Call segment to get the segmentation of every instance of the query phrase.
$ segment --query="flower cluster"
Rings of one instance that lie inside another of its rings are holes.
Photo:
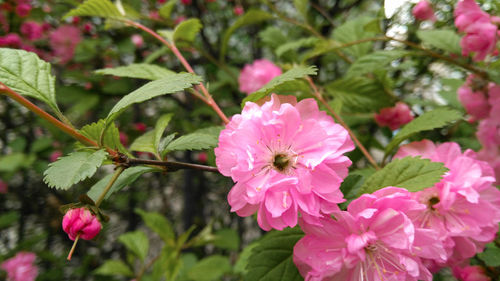
[[[13,257],[3,262],[0,267],[7,272],[7,281],[34,281],[38,274],[38,267],[34,263],[36,256],[34,253],[28,252],[19,252]]]
[[[471,53],[475,53],[474,60],[477,61],[481,61],[485,59],[487,55],[492,54],[495,50],[498,33],[498,28],[497,24],[500,23],[500,18],[492,16],[481,10],[478,4],[473,0],[461,0],[457,5],[454,13],[456,26],[459,31],[465,33],[465,35],[461,40],[460,44],[462,48],[462,55],[467,56]]]
[[[239,76],[238,83],[239,81],[239,90],[244,93],[250,94],[258,90],[270,81],[275,77],[281,75],[282,72],[280,68],[271,62],[265,59],[261,59],[259,60],[255,60],[252,64],[248,64],[244,67]]]
[[[319,223],[319,218],[339,209],[337,204],[345,201],[339,187],[347,174],[351,161],[343,154],[355,148],[346,130],[324,112],[320,111],[314,99],[306,99],[297,103],[295,97],[280,97],[273,94],[270,100],[261,105],[251,102],[247,102],[241,114],[234,115],[231,121],[221,133],[219,139],[219,145],[215,150],[217,168],[222,174],[231,177],[236,184],[229,193],[228,198],[231,209],[241,216],[249,216],[257,211],[259,224],[263,230],[282,229],[288,226],[292,227],[296,225],[299,210],[304,219],[312,223]]]
[[[390,107],[381,109],[379,113],[375,114],[375,119],[376,123],[380,126],[388,126],[391,130],[395,130],[408,123],[413,120],[413,116],[410,109],[406,104],[402,102],[398,102],[394,107]]]
[[[487,163],[475,159],[472,151],[461,152],[457,143],[445,143],[438,146],[427,140],[402,146],[395,157],[418,156],[443,163],[450,170],[443,179],[432,187],[413,193],[403,189],[388,186],[371,194],[366,194],[351,202],[346,211],[333,212],[333,218],[321,218],[322,227],[301,220],[300,224],[306,235],[294,247],[294,260],[305,280],[432,280],[432,272],[444,266],[460,266],[482,249],[484,245],[494,239],[500,220],[500,192],[492,184],[494,180],[491,169]]]

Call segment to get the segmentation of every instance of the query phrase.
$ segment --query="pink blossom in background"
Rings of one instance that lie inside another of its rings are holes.
[[[470,121],[480,120],[487,117],[489,114],[490,108],[490,104],[488,101],[488,94],[484,90],[486,85],[480,85],[483,83],[488,83],[481,80],[477,79],[475,75],[469,75],[467,78],[467,82],[458,89],[458,98],[463,105],[467,112],[472,117]]]
[[[319,111],[317,103],[314,99],[306,99],[297,103],[294,96],[286,96],[290,103],[280,102],[280,96],[273,94],[270,99],[261,106],[252,102],[247,102],[241,114],[234,115],[219,136],[219,146],[215,148],[216,162],[219,171],[226,176],[231,176],[235,184],[227,196],[232,211],[241,216],[249,216],[258,211],[258,223],[263,230],[282,229],[288,226],[292,227],[296,225],[298,212],[307,220],[313,222],[322,216],[338,209],[337,203],[344,202],[343,195],[338,188],[347,174],[351,161],[343,154],[355,148],[346,130],[323,111]]]
[[[25,39],[32,40],[36,40],[41,38],[43,34],[43,25],[33,21],[26,21],[21,25],[20,30],[21,34],[27,38]]]
[[[21,39],[19,35],[15,33],[10,33],[2,37],[0,37],[0,47],[8,47],[19,48],[21,45]]]
[[[58,150],[56,150],[52,152],[49,158],[49,160],[50,162],[54,162],[58,160],[58,158],[62,156],[63,155],[62,151]]]
[[[205,152],[200,152],[198,155],[198,162],[202,163],[206,163],[208,158],[207,155],[207,153]]]
[[[455,8],[454,12],[455,20],[455,24],[457,28],[460,32],[465,32],[466,28],[475,23],[486,23],[490,22],[490,15],[483,11],[481,9],[477,3],[473,0],[463,0],[458,2]]]
[[[470,25],[465,29],[466,35],[461,39],[460,44],[462,48],[462,56],[468,56],[472,52],[477,54],[473,57],[474,61],[481,61],[485,59],[487,55],[491,54],[495,50],[497,39],[497,34],[498,28],[495,24],[489,23],[475,23]]]
[[[426,0],[422,0],[413,8],[412,13],[415,18],[419,20],[428,20],[435,21],[436,19],[431,3],[430,3]]]
[[[146,131],[147,127],[147,125],[146,124],[141,122],[136,122],[138,123],[134,123],[133,126],[136,131],[143,133]]]
[[[127,146],[128,144],[129,139],[127,134],[126,134],[122,132],[120,132],[119,135],[120,141],[123,146]]]
[[[28,3],[18,3],[18,4],[16,7],[16,14],[20,17],[26,17],[29,15],[32,8],[30,4]]]
[[[492,279],[491,278],[487,276],[483,267],[479,266],[473,266],[457,267],[459,266],[452,268],[453,275],[460,281],[489,281]]]
[[[186,17],[185,17],[181,15],[181,16],[176,17],[174,21],[174,24],[177,25],[183,21],[186,20]]]
[[[53,31],[50,35],[50,39],[49,43],[53,51],[54,56],[59,59],[60,64],[65,64],[73,58],[76,47],[82,39],[81,32],[78,28],[70,25],[62,25]]]
[[[408,123],[413,120],[413,116],[409,107],[405,103],[399,102],[393,107],[390,107],[381,109],[379,113],[375,114],[375,120],[379,126],[388,126],[391,130],[395,130]]]
[[[238,5],[234,7],[233,11],[236,16],[239,16],[243,14],[244,12],[244,10],[242,6],[240,5]]]
[[[75,240],[79,233],[81,238],[87,240],[93,239],[101,230],[101,225],[98,219],[87,208],[79,208],[71,209],[64,215],[62,223],[63,230],[66,232],[71,240]]]
[[[7,281],[34,281],[38,274],[38,267],[34,263],[36,256],[34,253],[28,252],[18,252],[15,256],[9,259],[4,261],[0,266],[3,270],[7,271]]]
[[[185,5],[191,5],[192,4],[192,0],[181,0],[181,3]]]
[[[281,75],[282,72],[280,68],[270,61],[265,59],[259,59],[250,64],[245,65],[239,76],[238,80],[239,84],[239,90],[247,94],[250,94],[258,90],[270,81],[275,77]]]
[[[144,41],[142,36],[138,34],[135,34],[131,36],[131,40],[133,44],[134,44],[136,48],[142,48],[143,44],[144,46]]]
[[[8,191],[8,187],[7,183],[1,180],[0,181],[0,194],[6,194]]]

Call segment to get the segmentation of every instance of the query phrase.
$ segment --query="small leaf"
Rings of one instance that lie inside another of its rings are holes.
[[[110,195],[118,191],[131,184],[136,180],[143,174],[149,172],[154,172],[160,170],[154,168],[141,166],[134,167],[128,168],[122,172],[111,188],[106,195],[105,199],[109,198]],[[113,175],[114,174],[109,174],[91,187],[87,194],[92,200],[96,201],[102,193],[104,189],[110,181]]]
[[[155,152],[153,153],[158,153],[161,140],[161,138],[166,128],[170,122],[173,116],[173,114],[165,114],[160,117],[155,125],[153,142],[154,144]]]
[[[107,0],[87,0],[66,14],[64,18],[71,16],[93,16],[119,20],[125,18],[115,5],[111,1]]]
[[[72,153],[67,156],[60,158],[55,162],[49,164],[49,168],[44,173],[44,182],[50,187],[54,187],[58,189],[68,189],[73,185],[93,175],[101,165],[108,155],[104,150],[99,150],[94,152],[81,151]]]
[[[215,234],[215,238],[213,242],[214,245],[219,248],[237,251],[239,249],[240,239],[238,234],[235,229],[225,228],[224,229],[218,230]]]
[[[137,230],[139,231],[128,232],[119,236],[118,241],[125,245],[125,247],[142,261],[144,261],[148,253],[149,249],[149,242],[148,238],[144,232]]]
[[[281,56],[289,51],[294,50],[298,50],[299,48],[315,46],[319,41],[319,39],[315,37],[306,37],[308,38],[304,38],[297,40],[292,41],[281,45],[277,48],[275,52],[278,57],[282,57]]]
[[[277,280],[298,281],[303,280],[296,267],[293,262],[293,247],[304,235],[300,228],[296,227],[291,229],[286,229],[282,231],[274,231],[267,234],[260,240],[258,241],[251,254],[247,267],[247,271],[244,277],[244,280],[249,281],[272,281]]]
[[[58,114],[61,114],[56,102],[55,89],[55,78],[51,73],[51,65],[39,58],[36,54],[22,50],[4,48],[0,48],[0,81],[19,94],[37,99],[45,103]]]
[[[292,81],[296,79],[302,78],[307,75],[317,75],[317,68],[314,66],[297,66],[274,78],[260,89],[245,98],[240,106],[244,107],[245,103],[248,101],[254,102],[259,100],[266,96],[273,91],[276,87],[281,85],[289,81]]]
[[[486,265],[493,267],[497,267],[500,266],[500,248],[493,244],[488,244],[485,249],[484,252],[478,254],[479,258],[486,263]]]
[[[251,10],[247,12],[242,16],[238,17],[236,21],[226,30],[222,39],[220,57],[223,61],[227,51],[228,45],[229,40],[232,34],[239,28],[248,25],[259,23],[266,20],[272,19],[273,15],[261,10]]]
[[[434,29],[430,30],[421,30],[417,31],[417,35],[424,44],[428,44],[444,51],[456,54],[461,54],[460,40],[460,36],[455,32],[451,30],[439,29]]]
[[[455,110],[450,109],[446,108],[439,108],[432,111],[429,111],[420,116],[404,126],[387,146],[385,150],[386,155],[390,153],[395,148],[403,141],[407,139],[413,135],[419,132],[430,130],[443,127],[449,123],[457,120],[462,118],[461,113]]]
[[[361,57],[352,64],[347,72],[346,76],[349,77],[361,76],[368,73],[372,73],[385,67],[393,61],[399,59],[400,59],[409,54],[409,51],[397,50],[386,50],[382,51],[377,51],[373,53]]]
[[[173,9],[177,3],[177,0],[170,0],[162,6],[159,10],[159,15],[164,19],[170,19],[171,15]]]
[[[150,82],[122,98],[110,111],[106,120],[109,123],[114,120],[117,116],[132,104],[139,103],[162,95],[175,93],[191,87],[195,84],[199,84],[202,80],[201,77],[187,73],[180,74],[171,74],[164,78]]]
[[[129,277],[133,277],[134,273],[132,271],[125,263],[120,260],[108,260],[93,272],[98,275],[114,276],[117,275]]]
[[[165,149],[167,151],[172,151],[195,150],[199,150],[210,149],[216,147],[218,143],[218,138],[211,135],[200,133],[195,133],[197,132],[182,136],[174,140],[167,145]]]
[[[402,159],[395,159],[380,170],[371,175],[360,188],[360,194],[367,193],[371,193],[382,188],[389,186],[404,188],[412,192],[416,192],[428,187],[432,187],[433,185],[441,180],[443,176],[448,170],[443,163],[437,162],[432,162],[427,159],[422,159],[418,157],[406,157]]]
[[[147,212],[140,209],[135,209],[135,212],[140,215],[147,226],[152,230],[159,235],[162,240],[169,244],[173,245],[175,237],[175,234],[172,227],[171,223],[162,215],[158,213],[154,212]]]
[[[20,153],[11,153],[13,154],[4,155],[0,155],[0,172],[14,172],[23,167],[24,166],[27,159],[28,158],[26,154]]]
[[[217,255],[213,255],[208,257],[201,260],[197,263],[188,271],[187,275],[191,280],[202,281],[207,281],[220,280],[222,276],[226,273],[231,271],[231,265],[228,257]]]
[[[98,143],[101,141],[101,134],[103,134],[102,143],[101,145],[112,149],[116,149],[121,152],[126,154],[127,152],[120,140],[119,132],[114,123],[112,123],[107,126],[105,120],[102,119],[97,122],[92,123],[85,126],[80,130],[80,134],[81,133],[88,138]],[[104,128],[106,130],[103,132]]]
[[[199,33],[203,26],[200,20],[196,18],[191,18],[193,19],[188,19],[181,22],[175,27],[173,35],[173,39],[175,42],[182,41],[192,42],[195,38],[198,33]]]
[[[8,227],[18,221],[20,217],[19,213],[15,211],[9,211],[11,212],[6,212],[0,215],[0,229],[3,229]]]
[[[137,64],[131,64],[126,66],[122,66],[113,68],[108,68],[100,69],[95,71],[96,74],[105,75],[112,75],[120,77],[125,77],[142,79],[151,80],[156,80],[164,78],[169,75],[174,74],[174,72],[162,67],[152,64],[141,63]]]
[[[375,18],[362,16],[351,20],[347,21],[333,30],[333,39],[341,43],[345,44],[357,41],[363,39],[374,37],[376,33],[366,30],[364,27],[372,22]],[[356,44],[341,50],[348,54],[357,58],[366,55],[369,51],[373,49],[373,42],[365,42],[367,43]]]
[[[155,154],[156,150],[154,144],[155,131],[149,131],[136,138],[129,148],[131,151],[148,152]]]

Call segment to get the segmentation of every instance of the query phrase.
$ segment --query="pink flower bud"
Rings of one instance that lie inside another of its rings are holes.
[[[92,24],[89,23],[85,23],[83,27],[83,31],[86,33],[90,33],[93,29],[93,28]]]
[[[415,18],[422,21],[427,20],[435,21],[436,19],[434,12],[430,3],[426,0],[422,0],[413,8],[412,12]]]
[[[80,208],[70,209],[64,216],[62,223],[63,230],[66,232],[71,240],[75,240],[78,235],[80,235],[80,238],[87,240],[93,239],[101,230],[101,224],[97,218],[87,208]]]
[[[174,23],[176,25],[177,25],[181,22],[187,19],[185,18],[187,17],[181,16],[179,16],[175,18]]]
[[[395,130],[413,120],[413,116],[409,107],[405,103],[399,102],[393,107],[390,107],[381,109],[379,113],[375,115],[375,120],[379,126],[388,126],[391,130]]]
[[[191,5],[192,1],[193,0],[181,0],[181,3],[185,5]]]
[[[486,274],[484,269],[480,266],[466,266],[462,268],[461,268],[457,266],[452,269],[453,273],[453,274],[458,280],[463,281],[490,281],[491,279]]]
[[[253,64],[247,64],[241,72],[238,80],[239,84],[239,90],[245,93],[250,94],[258,90],[263,86],[270,81],[275,77],[281,75],[282,72],[281,69],[270,61],[265,59],[254,60]]]
[[[144,46],[144,41],[142,36],[138,34],[135,34],[131,36],[131,40],[133,44],[134,44],[136,48],[142,48],[143,44]]]
[[[0,194],[6,194],[8,191],[8,187],[7,183],[4,182],[0,180]]]
[[[476,54],[473,59],[476,61],[480,61],[484,60],[486,56],[494,51],[496,46],[497,38],[497,33],[498,29],[497,26],[490,23],[483,23],[479,22],[470,25],[465,29],[466,35],[461,39],[460,44],[462,48],[462,56],[468,56],[470,52],[475,52]]]
[[[127,146],[128,142],[128,137],[125,133],[121,132],[119,133],[120,141],[124,146]]]
[[[36,40],[41,38],[42,36],[43,30],[43,26],[33,21],[26,21],[21,25],[20,30],[21,34],[27,38],[29,40]]]
[[[72,23],[76,25],[79,24],[81,19],[80,18],[80,17],[75,16],[73,17],[72,18]]]
[[[159,12],[157,11],[150,11],[149,13],[149,17],[154,20],[159,20],[160,18]]]
[[[242,6],[238,5],[234,7],[233,11],[236,16],[239,16],[243,14],[244,12],[244,10]]]
[[[147,125],[141,122],[138,122],[133,125],[133,126],[136,131],[143,133],[146,131],[147,127]]]
[[[49,158],[50,162],[54,162],[58,160],[58,158],[62,156],[64,154],[59,150],[54,150],[56,151],[52,152]]]
[[[206,163],[207,161],[207,154],[206,152],[202,152],[198,154],[198,161],[201,163]]]
[[[0,267],[6,271],[7,271],[7,280],[16,281],[34,281],[38,274],[38,267],[34,263],[36,256],[34,253],[28,252],[19,252],[14,257],[4,261]]]
[[[466,83],[458,89],[458,98],[463,105],[467,112],[472,117],[470,121],[474,122],[474,121],[486,118],[488,116],[490,109],[490,105],[487,98],[487,93],[483,92],[485,89],[487,84],[483,85],[484,81],[477,79],[475,75],[470,75],[467,79]]]
[[[30,4],[26,3],[22,3],[16,6],[16,12],[19,17],[24,17],[28,16],[32,8]]]

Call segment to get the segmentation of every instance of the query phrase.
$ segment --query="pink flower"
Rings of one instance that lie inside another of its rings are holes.
[[[476,134],[478,139],[483,146],[485,148],[490,150],[494,149],[498,149],[500,145],[500,120],[497,121],[491,118],[483,120],[479,123],[478,130]]]
[[[487,55],[492,53],[495,49],[497,40],[497,33],[498,29],[497,26],[489,22],[478,22],[470,25],[465,29],[466,35],[461,39],[460,44],[462,48],[462,56],[468,56],[470,52],[475,52],[476,54],[473,59],[476,61],[480,61],[484,60]]]
[[[412,12],[415,18],[422,21],[427,20],[435,21],[436,19],[434,12],[430,3],[426,0],[422,0],[413,8]]]
[[[207,161],[207,154],[206,152],[202,152],[198,154],[198,161],[201,163],[206,163]]]
[[[239,16],[243,14],[244,12],[244,10],[242,6],[240,5],[236,5],[233,10],[234,14],[237,16]]]
[[[301,219],[300,224],[306,235],[295,245],[293,260],[305,280],[323,281],[332,280],[392,280],[396,281],[417,280],[432,280],[432,275],[422,263],[421,257],[435,256],[445,258],[446,254],[435,232],[416,228],[405,212],[423,210],[425,206],[412,199],[408,191],[393,187],[389,187],[378,191],[371,195],[365,194],[349,204],[347,211],[339,211],[333,213],[334,218],[321,218],[322,226],[312,225]]]
[[[455,20],[455,24],[457,28],[460,32],[464,32],[467,27],[474,23],[485,23],[490,22],[490,15],[482,11],[478,4],[473,0],[464,0],[459,2],[458,2],[456,7],[454,11]]]
[[[147,127],[146,123],[138,122],[133,125],[133,126],[136,131],[143,133],[146,131]]]
[[[61,64],[65,64],[73,58],[75,49],[78,44],[82,39],[81,35],[81,31],[76,27],[69,25],[64,25],[59,27],[50,34],[50,41],[49,43],[53,51],[54,56],[58,58]]]
[[[6,194],[8,191],[8,187],[7,183],[3,182],[5,181],[0,180],[0,194]]]
[[[14,33],[10,33],[2,37],[0,37],[0,46],[5,47],[10,47],[17,48],[21,46],[21,39],[18,34]]]
[[[41,38],[42,36],[43,30],[43,26],[33,21],[26,21],[21,25],[20,30],[21,34],[22,34],[29,40],[36,40]]]
[[[185,5],[190,5],[192,2],[192,0],[181,0],[181,3]]]
[[[24,17],[28,16],[32,8],[30,4],[28,3],[21,3],[16,6],[16,12],[19,17]]]
[[[75,240],[78,235],[80,235],[80,238],[87,240],[93,239],[101,230],[101,225],[96,216],[91,213],[87,208],[80,208],[70,209],[64,216],[62,223],[63,230],[66,232],[71,240]]]
[[[453,274],[458,280],[463,281],[489,281],[492,279],[491,278],[487,276],[483,267],[479,266],[466,266],[462,268],[457,266],[453,268]]]
[[[488,101],[487,94],[482,91],[486,85],[474,85],[477,84],[483,84],[482,80],[478,80],[475,75],[469,75],[465,84],[458,89],[458,98],[465,108],[468,114],[472,116],[471,121],[483,119],[487,117],[489,113],[490,109],[490,105]]]
[[[265,59],[254,60],[253,64],[247,64],[241,72],[238,80],[239,84],[239,90],[245,93],[250,94],[258,90],[270,81],[275,77],[281,75],[282,72],[280,68],[271,62]]]
[[[0,267],[6,271],[7,271],[7,280],[12,281],[34,281],[38,274],[38,267],[34,263],[36,256],[34,253],[28,252],[18,252],[14,257],[7,260],[2,263]]]
[[[339,189],[340,184],[347,175],[351,161],[343,154],[354,149],[353,143],[349,137],[347,131],[323,111],[319,111],[316,101],[312,99],[306,99],[297,103],[294,96],[285,97],[293,100],[289,103],[282,103],[279,96],[273,94],[270,101],[265,102],[262,106],[248,101],[241,114],[234,115],[231,121],[221,133],[219,139],[219,146],[215,149],[216,163],[219,170],[224,176],[231,176],[235,184],[229,193],[228,198],[231,210],[241,216],[249,216],[258,210],[258,222],[263,230],[280,229],[289,226],[296,226],[298,210],[308,221],[314,221],[323,215],[338,209],[336,204],[344,201],[343,196]]]
[[[131,36],[131,40],[137,49],[138,48],[142,48],[142,47],[144,43],[143,37],[142,36],[138,34],[135,34]]]
[[[405,103],[399,102],[393,107],[390,107],[381,109],[379,113],[375,115],[375,120],[379,126],[388,126],[391,130],[395,130],[413,120],[413,116],[409,107]]]
[[[119,135],[120,141],[123,146],[127,146],[128,144],[128,139],[129,141],[127,134],[123,133],[124,132],[120,132]]]
[[[58,158],[62,156],[63,155],[62,151],[58,150],[54,150],[56,151],[52,152],[49,158],[50,162],[54,162],[58,160]]]

